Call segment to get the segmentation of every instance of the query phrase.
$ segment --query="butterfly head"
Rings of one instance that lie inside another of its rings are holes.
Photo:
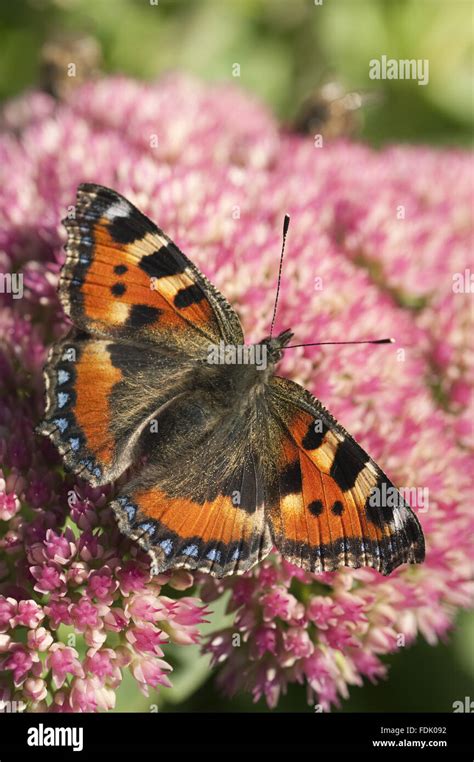
[[[270,362],[274,364],[280,360],[282,355],[282,350],[292,338],[294,334],[291,330],[287,329],[275,337],[267,337],[262,340],[261,344],[266,346]]]

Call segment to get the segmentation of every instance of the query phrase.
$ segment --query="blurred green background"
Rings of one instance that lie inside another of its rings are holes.
[[[150,80],[169,70],[180,69],[209,80],[232,81],[261,97],[286,125],[292,123],[304,99],[325,82],[337,80],[347,92],[358,91],[372,96],[362,110],[359,137],[376,146],[393,140],[466,146],[471,144],[473,115],[473,1],[465,0],[355,0],[297,0],[20,0],[0,3],[0,96],[2,100],[46,81],[39,67],[45,44],[54,37],[64,38],[72,32],[96,40],[103,60],[97,65],[104,73],[119,72]],[[387,682],[353,689],[341,711],[452,711],[452,702],[474,694],[474,616],[464,613],[459,617],[449,642],[433,648],[422,642],[385,660],[391,665]],[[126,680],[119,691],[118,710],[147,711],[153,710],[204,711],[267,710],[263,701],[254,706],[247,695],[226,701],[217,693],[205,657],[200,657],[198,648],[174,649],[174,688],[146,698],[139,694],[132,679]],[[429,59],[429,86],[421,86],[415,81],[388,80],[375,82],[369,79],[369,60],[382,57]],[[306,703],[304,688],[295,685],[280,703],[277,711],[313,711]],[[222,609],[214,614],[208,629],[215,629],[224,617]],[[233,65],[240,64],[240,78],[232,78]]]
[[[183,69],[208,79],[221,80],[232,78],[232,64],[241,64],[239,84],[257,93],[286,123],[293,118],[303,98],[326,79],[336,76],[348,90],[369,90],[377,95],[378,105],[367,106],[362,136],[372,142],[399,140],[466,144],[472,139],[473,0],[297,0],[18,0],[0,3],[0,97],[11,95],[38,81],[38,61],[43,44],[53,33],[69,31],[89,33],[99,42],[103,53],[103,69],[107,72],[122,72],[149,80],[170,69]],[[394,58],[429,59],[429,86],[421,86],[415,81],[388,80],[375,82],[369,78],[369,61],[384,54]]]

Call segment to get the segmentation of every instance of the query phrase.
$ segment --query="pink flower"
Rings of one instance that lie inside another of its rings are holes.
[[[12,640],[11,636],[4,633],[0,633],[0,653],[7,652],[11,650],[10,648],[12,641]]]
[[[131,670],[134,677],[137,681],[141,691],[148,697],[148,687],[156,688],[160,685],[167,687],[171,687],[171,683],[165,672],[172,670],[170,665],[161,659],[148,656],[136,656],[133,660],[131,666]]]
[[[11,670],[14,683],[15,686],[19,686],[25,679],[33,665],[34,657],[27,649],[17,644],[10,647],[10,654],[7,658],[3,660],[3,670]]]
[[[83,597],[78,604],[73,604],[71,607],[71,616],[73,624],[78,631],[82,632],[88,628],[96,628],[99,622],[99,613],[97,608],[91,601],[84,597]]]
[[[118,666],[116,657],[112,649],[106,648],[87,656],[84,665],[85,670],[98,678],[102,683],[107,682],[111,687],[115,687],[119,685],[122,678],[119,666]]]
[[[84,634],[84,640],[89,649],[94,652],[102,646],[107,640],[107,633],[104,629],[92,628],[88,628]]]
[[[289,666],[297,660],[310,657],[314,650],[314,646],[307,631],[301,628],[295,628],[291,628],[284,632],[283,638],[285,651],[288,652],[289,658],[284,666]]]
[[[203,607],[196,604],[196,599],[191,597],[183,597],[172,603],[172,608],[170,612],[170,616],[173,622],[184,627],[191,627],[204,621],[202,616],[206,613],[203,608]],[[162,597],[162,600],[167,600]]]
[[[183,645],[188,645],[198,642],[200,637],[199,630],[197,625],[207,621],[204,617],[209,612],[193,598],[189,597],[180,598],[177,602],[163,596],[161,599],[167,609],[167,619],[166,630],[173,642]]]
[[[100,558],[103,554],[103,549],[99,541],[99,534],[94,535],[91,531],[87,530],[81,535],[78,545],[79,555],[81,559],[87,562]]]
[[[140,593],[135,593],[131,595],[125,607],[125,613],[138,623],[143,622],[156,622],[162,619],[166,619],[168,615],[168,609],[165,602],[161,599],[159,599],[151,593]]]
[[[278,632],[276,628],[267,627],[263,627],[255,631],[253,636],[255,641],[255,645],[257,653],[257,658],[259,659],[267,652],[272,653],[274,656],[277,652],[277,646]]]
[[[75,553],[75,545],[73,541],[73,535],[70,529],[68,529],[62,534],[57,534],[50,528],[46,533],[44,544],[46,558],[61,565],[66,564]]]
[[[43,619],[45,615],[41,607],[33,600],[21,600],[18,604],[18,608],[14,620],[14,624],[31,628],[35,628]]]
[[[72,625],[72,618],[70,610],[70,601],[67,599],[51,600],[45,607],[45,612],[49,619],[50,625],[52,629],[57,629],[60,624],[68,625]]]
[[[125,629],[128,623],[129,619],[128,612],[126,615],[123,609],[115,607],[108,611],[105,615],[103,620],[105,628],[110,631],[115,632],[119,632]]]
[[[54,693],[53,702],[52,706],[50,707],[50,711],[54,713],[70,713],[75,711],[72,707],[70,701],[70,691],[61,690]]]
[[[132,592],[138,592],[142,590],[150,578],[149,570],[132,562],[129,562],[116,572],[119,582],[121,591],[124,596],[128,596]]]
[[[50,647],[46,660],[47,669],[51,669],[53,681],[56,688],[61,688],[65,681],[68,674],[74,675],[79,677],[83,676],[84,672],[76,650],[61,643],[57,642]]]
[[[8,521],[16,515],[20,508],[20,501],[15,494],[8,494],[2,491],[2,480],[0,480],[0,519],[4,521]]]
[[[41,593],[48,593],[52,591],[64,589],[65,581],[65,576],[59,569],[59,568],[51,564],[30,566],[30,571],[36,582],[34,589]]]
[[[282,685],[276,668],[272,666],[267,666],[263,665],[258,667],[254,676],[252,691],[254,701],[258,701],[264,695],[270,708],[276,708],[282,690]]]
[[[115,704],[115,692],[110,688],[105,687],[96,676],[85,678],[77,678],[73,680],[72,687],[69,696],[69,700],[72,711],[77,712],[95,712],[99,710],[109,710],[114,708]]]
[[[168,636],[157,628],[152,625],[143,625],[129,628],[126,633],[126,639],[132,646],[134,650],[140,653],[154,653],[161,657],[164,655],[160,645],[168,641]]]
[[[35,704],[42,701],[46,698],[48,693],[47,686],[44,680],[40,678],[30,678],[25,681],[23,688],[25,698]]]
[[[338,685],[341,681],[338,678],[339,669],[335,662],[333,652],[324,652],[320,649],[315,649],[312,655],[303,661],[301,667],[306,679],[312,700],[324,711],[329,711],[332,704],[339,705],[338,690]]]
[[[265,621],[273,621],[276,617],[288,622],[297,614],[299,610],[298,602],[296,598],[285,590],[281,588],[275,587],[272,591],[268,593],[262,598],[263,616]]]
[[[314,596],[311,600],[307,608],[307,613],[308,619],[318,626],[321,629],[326,629],[330,626],[337,624],[337,618],[335,615],[335,606],[332,598],[321,596]]]
[[[17,610],[18,602],[11,598],[6,598],[0,595],[0,631],[4,632],[9,629],[14,620],[14,616]]]
[[[67,582],[76,586],[80,586],[86,582],[89,578],[90,570],[88,564],[82,561],[75,561],[71,563],[66,572],[66,578]]]
[[[75,491],[73,491],[69,502],[71,509],[71,518],[81,530],[90,530],[97,525],[97,516],[94,503],[88,499],[80,499]]]
[[[45,627],[39,627],[36,629],[30,630],[27,635],[28,648],[32,651],[44,652],[48,650],[55,640],[52,635]]]
[[[93,572],[88,576],[88,593],[90,597],[105,602],[110,602],[113,600],[113,596],[119,583],[113,578],[112,570],[105,567],[101,569]]]

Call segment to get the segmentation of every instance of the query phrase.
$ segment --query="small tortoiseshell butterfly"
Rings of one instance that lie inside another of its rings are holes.
[[[113,481],[134,463],[136,471],[112,503],[121,530],[150,553],[154,574],[178,567],[203,570],[218,577],[246,572],[270,553],[274,545],[288,561],[313,572],[333,571],[343,566],[370,566],[387,575],[400,564],[424,561],[424,538],[417,518],[381,470],[313,395],[297,384],[273,373],[293,334],[287,330],[254,346],[249,362],[210,362],[210,348],[238,350],[245,344],[239,317],[220,293],[164,233],[126,199],[108,188],[84,183],[78,189],[74,218],[64,220],[68,232],[67,255],[59,283],[59,297],[74,326],[65,338],[52,347],[45,370],[47,393],[46,417],[37,430],[53,439],[67,466],[96,487]],[[266,367],[257,364],[256,357],[267,357]]]

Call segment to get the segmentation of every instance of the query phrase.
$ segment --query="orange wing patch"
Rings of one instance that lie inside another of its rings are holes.
[[[234,573],[240,574],[250,569],[270,552],[272,543],[262,504],[250,512],[233,504],[231,496],[220,495],[215,499],[199,504],[189,499],[173,498],[167,495],[156,486],[149,489],[124,489],[131,494],[119,496],[112,504],[121,530],[139,542],[151,556],[154,573],[160,573],[170,568],[186,568],[207,571],[219,577]]]
[[[115,412],[111,400],[112,392],[122,379],[122,371],[113,364],[109,349],[109,342],[89,339],[79,335],[74,330],[51,350],[45,370],[47,393],[47,406],[44,420],[36,430],[50,437],[61,453],[67,466],[90,481],[95,486],[106,483],[116,477],[117,456],[112,422]]]
[[[134,500],[145,515],[159,520],[166,529],[177,534],[190,537],[197,535],[205,542],[218,541],[229,543],[240,538],[248,540],[255,529],[259,528],[251,515],[233,504],[230,496],[219,496],[215,501],[199,504],[187,499],[172,499],[155,487],[151,489],[135,492]]]
[[[88,447],[102,465],[110,466],[114,450],[114,441],[111,435],[110,421],[114,413],[110,406],[110,396],[114,385],[120,381],[122,377],[121,371],[113,366],[105,342],[87,342],[76,365],[76,377],[75,390],[76,400],[74,413],[76,420],[87,440]]]
[[[323,470],[317,466],[317,457],[309,455],[288,438],[285,438],[282,450],[282,458],[278,466],[279,494],[268,513],[276,545],[289,560],[303,567],[318,571],[336,568],[341,565],[352,565],[350,547],[356,547],[364,537],[376,544],[385,536],[390,534],[388,528],[382,529],[368,522],[361,509],[360,500],[356,500],[352,491],[345,494],[329,474],[328,453],[322,456]],[[309,557],[311,548],[321,556],[315,559],[313,567]]]
[[[74,329],[51,349],[45,369],[47,392],[47,405],[44,419],[37,430],[50,437],[63,456],[67,466],[96,486],[112,481],[122,474],[135,458],[139,460],[149,444],[143,436],[148,426],[176,398],[176,386],[186,378],[189,369],[184,358],[177,353],[168,352],[164,361],[160,351],[150,346],[144,353],[143,346],[106,339],[96,339]]]
[[[60,297],[65,310],[77,326],[99,335],[135,340],[137,335],[156,343],[182,346],[185,339],[190,349],[207,347],[210,341],[217,342],[223,337],[215,310],[221,296],[211,296],[211,287],[167,236],[124,198],[105,188],[83,185],[78,190],[75,218],[63,221],[68,231],[67,256],[60,278]]]
[[[207,332],[212,330],[217,340],[217,325],[213,325],[214,317],[209,303],[186,271],[179,274],[157,277],[147,273],[153,268],[142,269],[139,264],[149,256],[159,259],[159,252],[163,249],[162,256],[166,257],[166,245],[157,250],[157,238],[149,233],[133,244],[118,246],[110,234],[107,220],[103,218],[94,228],[94,257],[87,272],[86,278],[80,289],[84,296],[84,307],[87,315],[99,330],[110,322],[114,325],[125,325],[145,332],[152,331],[189,330],[189,322]],[[197,291],[192,291],[193,285]],[[118,261],[123,264],[117,266]]]
[[[313,571],[334,570],[342,566],[372,566],[386,574],[403,562],[418,562],[424,558],[423,537],[417,519],[391,482],[362,449],[334,420],[323,408],[310,412],[294,405],[291,399],[282,403],[281,395],[276,395],[272,411],[281,424],[283,442],[278,467],[279,493],[269,512],[276,544],[284,556],[293,563]],[[388,492],[398,497],[395,508],[381,497]],[[299,387],[287,381],[292,396]],[[285,380],[276,379],[278,389],[284,388]],[[305,393],[303,403],[308,403],[309,394]]]

